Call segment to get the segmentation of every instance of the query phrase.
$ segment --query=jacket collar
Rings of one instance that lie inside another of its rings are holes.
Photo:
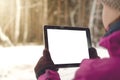
[[[107,33],[106,33],[104,37],[102,37],[99,43],[99,45],[107,49],[110,55],[110,57],[119,57],[120,59],[120,21],[116,22],[110,26],[110,28]]]
[[[114,22],[113,24],[111,24],[109,29],[104,36],[104,37],[108,36],[114,32],[120,30],[120,21],[118,21]]]

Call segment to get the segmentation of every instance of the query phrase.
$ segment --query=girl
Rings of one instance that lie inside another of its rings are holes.
[[[102,20],[103,20],[104,27],[107,32],[106,33],[102,38],[100,41],[100,46],[101,46],[107,49],[109,53],[110,57],[111,58],[107,58],[101,59],[96,56],[96,58],[92,59],[84,59],[81,64],[79,69],[77,70],[75,75],[74,80],[120,80],[120,0],[100,0],[103,6]],[[46,48],[43,53],[43,58],[42,56],[35,67],[35,70],[36,76],[38,80],[60,80],[59,73],[58,75],[57,70],[51,58],[48,50]],[[92,48],[92,52],[90,49],[90,52],[95,53],[97,52],[93,49]]]

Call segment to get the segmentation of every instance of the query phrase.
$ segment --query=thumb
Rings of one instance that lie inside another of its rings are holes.
[[[50,52],[49,53],[48,49],[45,48],[43,52],[43,56],[48,59],[51,59]]]
[[[89,49],[90,58],[98,58],[98,56],[97,52],[95,48],[92,47],[90,48]]]

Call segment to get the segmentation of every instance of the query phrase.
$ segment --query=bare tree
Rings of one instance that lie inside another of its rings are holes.
[[[20,24],[21,12],[21,4],[20,0],[16,0],[16,18],[15,27],[15,31],[14,36],[15,34],[15,40],[14,38],[15,44],[16,44],[18,40],[20,32]]]
[[[1,28],[1,25],[0,28],[0,40],[2,41],[3,45],[8,46],[13,46],[13,44],[7,35],[5,35]]]
[[[25,20],[24,27],[24,31],[23,38],[23,42],[24,44],[27,40],[28,32],[28,23],[29,19],[28,21],[29,13],[29,7],[28,6],[30,5],[30,1],[29,0],[25,0],[25,6],[24,10],[25,14],[24,17],[25,15],[24,22]]]
[[[89,20],[89,24],[88,25],[91,30],[92,35],[94,33],[92,33],[93,31],[94,23],[94,19],[96,8],[96,6],[97,0],[94,0],[92,4],[92,7]],[[94,36],[92,36],[92,37],[93,37]]]
[[[65,21],[66,26],[68,24],[69,14],[68,1],[69,0],[65,0],[65,11],[64,9],[65,15],[64,13]]]
[[[48,1],[47,0],[43,0],[43,5],[44,3],[43,7],[44,5],[43,10],[43,15],[44,17],[43,16],[44,23],[42,24],[47,24],[48,22],[47,17],[48,19]]]
[[[61,0],[58,0],[58,8],[57,13],[58,11],[57,20],[57,24],[60,25],[60,21],[61,13]]]
[[[70,12],[70,17],[71,25],[73,26],[77,25],[75,23],[75,15],[78,9],[79,9],[79,5],[78,5],[74,8],[75,9]]]
[[[91,32],[92,42],[94,46],[99,46],[97,44],[100,38],[103,34],[104,32],[102,27],[100,26],[104,26],[102,24],[102,20],[101,15],[102,9],[100,5],[100,4],[101,3],[96,0],[94,0],[92,4],[92,7],[89,21],[89,25]]]

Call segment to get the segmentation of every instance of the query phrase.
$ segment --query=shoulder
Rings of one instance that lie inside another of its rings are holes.
[[[118,77],[120,80],[120,77],[117,75],[115,74],[120,74],[120,67],[119,69],[120,65],[120,60],[119,62],[120,58],[106,58],[104,59],[89,59],[83,60],[83,61],[80,66],[81,67],[77,70],[76,75],[76,77],[89,78],[91,77],[91,79],[84,79],[87,80],[100,80],[98,79],[102,77],[105,78],[109,78],[109,76]]]

